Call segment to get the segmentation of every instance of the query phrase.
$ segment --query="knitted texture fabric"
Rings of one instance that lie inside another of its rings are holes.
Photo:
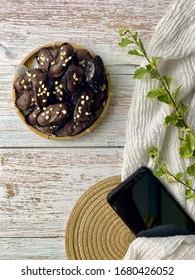
[[[122,180],[126,178],[141,166],[147,166],[154,171],[156,165],[150,158],[148,151],[152,146],[156,146],[159,150],[161,155],[173,174],[183,171],[193,162],[189,159],[181,159],[179,152],[180,141],[177,136],[182,134],[176,126],[165,127],[163,123],[166,116],[175,111],[170,106],[155,99],[147,99],[146,96],[150,89],[158,87],[159,82],[155,80],[150,80],[146,76],[141,81],[137,79],[132,99],[128,116],[126,131],[126,141],[124,151],[124,157],[122,173]],[[175,2],[166,15],[162,18],[157,26],[148,48],[147,49],[149,56],[156,56],[164,58],[159,62],[159,71],[164,74],[173,78],[172,88],[174,89],[182,84],[181,92],[179,97],[184,104],[190,104],[190,109],[187,116],[187,121],[192,127],[192,131],[195,131],[195,37],[195,1],[191,0],[180,0]],[[191,247],[195,246],[195,236],[174,236],[176,237],[137,238],[130,245],[124,259],[132,258],[130,259],[157,259],[195,259],[195,251]],[[184,196],[184,188],[181,184],[173,183],[167,187],[174,197],[183,207],[193,220],[195,220],[195,201],[187,201]],[[163,244],[166,244],[165,248]]]

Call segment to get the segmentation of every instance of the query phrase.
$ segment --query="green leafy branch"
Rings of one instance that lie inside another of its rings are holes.
[[[158,149],[155,147],[153,147],[149,149],[149,153],[151,156],[154,162],[158,165],[158,170],[157,168],[154,172],[154,175],[159,178],[160,178],[164,177],[167,184],[168,183],[174,183],[178,182],[182,184],[182,185],[186,187],[185,192],[185,198],[188,199],[195,199],[195,191],[192,187],[192,180],[187,177],[192,176],[193,176],[195,169],[195,163],[194,165],[187,168],[187,174],[181,171],[176,174],[175,175],[170,172],[167,165],[159,155]]]
[[[122,38],[118,45],[124,48],[128,46],[136,46],[136,48],[130,49],[127,54],[131,55],[140,56],[145,58],[147,62],[145,66],[142,66],[135,71],[134,76],[135,79],[141,79],[147,74],[150,79],[156,79],[160,82],[158,87],[150,90],[147,94],[147,98],[155,98],[159,101],[165,103],[174,108],[174,112],[171,114],[165,117],[164,124],[166,126],[173,125],[177,127],[181,130],[182,135],[179,136],[180,143],[180,154],[182,158],[195,158],[195,135],[192,133],[190,125],[186,123],[185,117],[191,106],[185,104],[178,99],[180,92],[182,86],[181,85],[175,89],[172,89],[172,77],[168,76],[161,75],[158,69],[158,63],[163,58],[159,57],[149,57],[141,40],[137,32],[133,33],[132,31],[127,28],[123,28],[119,30],[119,34]],[[187,188],[185,194],[185,198],[191,198],[195,199],[194,190],[191,185],[192,185],[192,179],[186,179],[184,175],[195,177],[195,164],[188,166],[185,173],[179,172],[178,174],[174,175],[169,172],[167,166],[164,162],[159,156],[155,156],[155,153],[159,150],[153,147],[150,151],[152,158],[156,160],[156,163],[160,166],[160,170],[156,171],[156,176],[165,176],[173,181],[179,182]],[[154,148],[157,151],[153,154],[151,151],[154,151]]]

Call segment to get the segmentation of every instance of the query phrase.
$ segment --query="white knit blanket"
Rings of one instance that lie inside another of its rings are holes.
[[[139,166],[147,166],[153,170],[156,168],[148,153],[148,149],[153,146],[157,146],[164,160],[168,164],[169,168],[174,174],[185,169],[190,164],[190,160],[185,160],[180,158],[179,151],[178,129],[172,126],[167,128],[163,126],[164,118],[173,111],[168,105],[153,99],[147,99],[146,95],[149,90],[158,86],[158,82],[146,78],[136,81],[136,84],[128,116],[126,132],[126,141],[124,151],[124,158],[122,174],[122,179],[124,179],[134,172]],[[192,126],[194,132],[195,130],[195,32],[195,1],[191,0],[178,0],[161,20],[158,25],[148,48],[147,49],[150,55],[163,57],[159,70],[166,75],[173,77],[173,88],[183,85],[180,96],[184,103],[190,103],[191,110],[188,113],[187,120]],[[195,236],[183,236],[147,238],[136,238],[130,245],[124,259],[195,259]],[[187,201],[184,197],[184,190],[182,185],[174,184],[167,186],[173,195],[191,217],[195,221],[195,201]]]

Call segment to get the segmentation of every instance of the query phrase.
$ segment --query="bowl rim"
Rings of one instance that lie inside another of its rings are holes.
[[[108,83],[108,92],[107,97],[104,108],[98,118],[87,128],[81,132],[75,135],[71,136],[57,136],[49,135],[41,131],[30,125],[25,121],[25,117],[21,110],[16,106],[17,93],[13,85],[15,81],[17,77],[16,73],[14,76],[12,86],[12,95],[15,107],[15,110],[22,121],[29,129],[38,135],[46,139],[53,140],[62,141],[67,140],[71,140],[79,138],[85,135],[90,133],[102,120],[106,114],[110,105],[111,96],[112,96],[111,86],[110,75],[107,70],[105,65],[104,67],[106,76]],[[23,58],[19,65],[24,65],[28,67],[32,64],[35,58],[38,51],[43,48],[54,49],[64,43],[65,42],[53,42],[55,43],[51,43],[45,44],[35,49]],[[80,49],[86,49],[92,56],[96,55],[94,53],[81,45],[79,45],[73,42],[69,43],[73,46],[75,50]]]

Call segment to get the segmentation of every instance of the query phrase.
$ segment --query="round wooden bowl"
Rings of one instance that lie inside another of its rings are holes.
[[[109,74],[105,67],[106,76],[108,83],[108,89],[107,98],[105,102],[105,105],[102,111],[94,123],[93,123],[87,128],[81,132],[73,136],[57,136],[49,135],[26,123],[24,114],[19,109],[15,104],[15,107],[16,111],[20,118],[30,130],[42,137],[52,140],[61,140],[59,141],[66,140],[70,140],[78,138],[83,136],[91,132],[101,121],[104,117],[109,107],[112,93],[111,90],[111,84]],[[61,42],[54,42],[56,43],[48,44],[44,45],[36,49],[31,52],[21,61],[20,65],[23,65],[29,68],[35,60],[36,59],[36,55],[39,50],[44,47],[53,50],[57,47],[58,47],[63,43]],[[86,49],[92,56],[96,55],[93,53],[89,50],[81,46],[74,43],[70,43],[74,48],[75,50],[80,49]],[[17,95],[16,91],[15,90],[13,86],[12,92],[13,100],[14,100],[14,104],[16,103]],[[17,76],[15,73],[13,82],[16,80]]]

